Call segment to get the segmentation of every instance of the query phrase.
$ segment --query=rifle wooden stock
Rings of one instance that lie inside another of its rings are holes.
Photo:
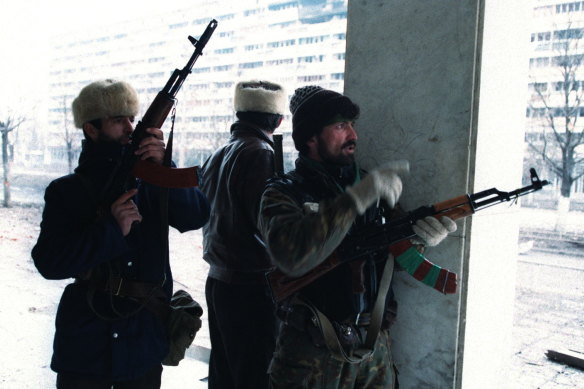
[[[452,199],[432,205],[435,211],[434,216],[440,217],[445,216],[449,217],[454,220],[466,217],[472,215],[475,211],[472,205],[471,200],[468,195],[463,195]]]
[[[494,188],[474,194],[465,194],[433,205],[420,207],[410,212],[406,215],[379,225],[369,225],[351,232],[331,256],[301,277],[290,277],[277,268],[266,273],[266,277],[272,293],[273,300],[278,303],[291,296],[343,263],[354,261],[379,250],[388,249],[391,245],[415,236],[411,226],[418,220],[428,216],[442,217],[447,216],[454,220],[463,218],[471,215],[477,211],[504,202],[514,200],[523,195],[540,190],[549,183],[545,180],[541,181],[534,169],[530,169],[531,179],[532,184],[510,192],[503,192]],[[354,278],[359,276],[353,273]]]

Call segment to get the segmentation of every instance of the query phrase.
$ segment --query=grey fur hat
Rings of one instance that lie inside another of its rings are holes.
[[[279,84],[261,80],[250,80],[252,81],[240,82],[235,87],[234,106],[235,112],[257,112],[284,115],[287,105],[287,95],[285,89]]]
[[[84,123],[92,120],[118,116],[136,116],[139,110],[139,103],[137,94],[133,87],[126,82],[110,79],[106,79],[93,82],[84,87],[72,104],[72,109],[76,128],[82,128]]]

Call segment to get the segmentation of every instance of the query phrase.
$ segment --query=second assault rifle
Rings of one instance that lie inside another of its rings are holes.
[[[530,172],[531,184],[510,192],[506,192],[493,188],[473,194],[466,194],[436,204],[420,207],[402,216],[377,225],[367,225],[357,229],[349,234],[331,256],[319,265],[300,277],[291,277],[276,269],[268,272],[266,276],[275,302],[280,302],[287,298],[338,266],[344,263],[357,260],[371,254],[387,248],[391,245],[412,237],[416,234],[412,228],[416,221],[428,216],[440,217],[447,216],[454,220],[463,218],[488,207],[505,202],[517,200],[521,196],[540,190],[550,182],[540,180],[535,170],[531,167]]]
[[[217,26],[217,21],[213,19],[198,40],[190,36],[188,38],[195,48],[194,52],[182,70],[175,69],[165,86],[158,93],[141,120],[137,124],[132,134],[130,143],[125,149],[121,159],[111,176],[102,194],[102,198],[105,204],[110,204],[131,187],[131,183],[134,177],[140,178],[147,182],[158,186],[170,188],[180,188],[198,186],[198,180],[197,167],[179,169],[155,164],[145,160],[140,160],[135,154],[141,141],[151,135],[146,132],[147,127],[161,128],[176,101],[176,96],[186,78],[190,74],[195,63]]]

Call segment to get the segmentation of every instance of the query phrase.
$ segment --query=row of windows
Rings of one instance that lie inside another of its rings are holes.
[[[578,1],[579,2],[574,2],[559,4],[556,5],[556,13],[566,13],[584,10],[584,2]]]
[[[553,39],[556,40],[581,39],[584,35],[584,28],[575,28],[573,29],[569,29],[559,30],[553,31]],[[531,42],[535,42],[550,41],[552,38],[552,32],[548,31],[545,32],[531,33]]]
[[[297,1],[290,1],[288,2],[276,4],[272,4],[268,5],[268,9],[271,11],[275,11],[292,8],[296,8],[298,3]]]
[[[234,116],[230,115],[215,115],[213,116],[195,116],[190,118],[187,118],[187,122],[189,120],[192,122],[200,123],[205,122],[226,121],[232,121]]]
[[[578,66],[583,63],[584,55],[580,54],[578,55],[565,55],[553,57],[546,57],[530,58],[529,68],[537,67],[536,68],[540,67],[557,66],[563,67],[572,66]]]
[[[306,63],[319,62],[323,62],[323,61],[325,57],[324,55],[320,55],[316,56],[317,55],[313,56],[298,57],[298,63]]]
[[[193,73],[198,73],[221,72],[233,70],[234,65],[230,64],[231,65],[221,65],[212,67],[203,67],[192,69]],[[311,56],[297,57],[297,63],[311,63],[324,62],[326,55],[315,55]],[[275,66],[289,64],[294,64],[294,58],[284,58],[286,59],[265,60],[265,66]],[[249,62],[238,64],[238,69],[250,69],[264,66],[264,61],[252,61],[254,62]],[[336,60],[345,60],[345,53],[338,53],[331,56]]]
[[[538,118],[550,116],[557,117],[573,117],[577,116],[580,117],[584,117],[584,107],[570,107],[566,110],[567,109],[561,107],[551,108],[538,108],[528,107],[526,111],[526,117],[531,118]]]
[[[584,11],[584,1],[578,1],[576,2],[570,2],[553,5],[545,5],[537,7],[534,7],[534,16],[543,16],[555,14],[570,13],[575,12]]]
[[[582,90],[584,87],[584,81],[573,81],[568,83],[562,82],[552,82],[548,84],[547,82],[533,83],[529,83],[528,87],[530,91],[535,91],[544,92],[548,91],[548,87],[551,83],[551,87],[554,91],[573,90],[571,91]]]
[[[322,36],[314,37],[298,38],[298,45],[311,44],[323,42],[329,38],[328,34]],[[286,40],[284,41],[274,42],[270,42],[266,45],[270,48],[282,47],[295,45],[294,40]],[[249,51],[260,50],[264,48],[264,43],[258,43],[243,46],[245,51]],[[233,53],[233,48],[229,49],[225,49],[215,50],[216,54]],[[345,34],[333,34],[334,39],[345,40],[346,38]]]
[[[225,48],[214,50],[214,53],[217,54],[230,54],[234,52],[234,48],[232,47],[230,48]]]

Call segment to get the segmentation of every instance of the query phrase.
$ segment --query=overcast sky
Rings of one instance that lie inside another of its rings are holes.
[[[43,66],[47,66],[44,60],[47,54],[49,37],[70,31],[78,31],[84,29],[101,28],[112,23],[146,16],[194,4],[197,0],[142,1],[112,0],[89,1],[83,0],[22,0],[16,1],[0,0],[0,53],[2,59],[0,63],[0,113],[7,103],[13,102],[18,95],[29,95],[34,92],[37,75]]]

